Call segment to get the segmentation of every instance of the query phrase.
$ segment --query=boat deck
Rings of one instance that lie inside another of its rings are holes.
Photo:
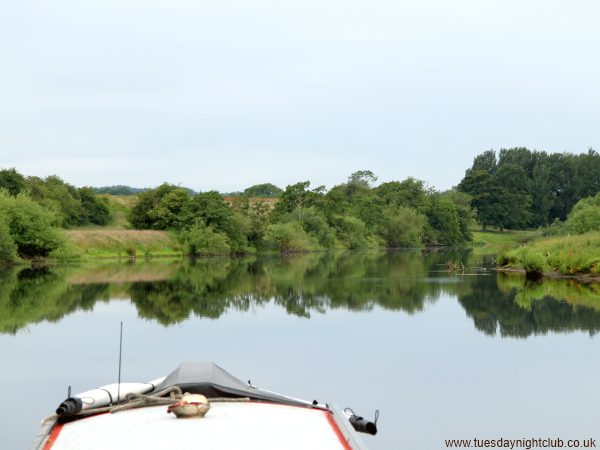
[[[56,426],[43,450],[108,449],[112,450],[141,448],[148,449],[162,449],[175,447],[205,448],[213,450],[225,450],[249,448],[272,449],[351,449],[329,410],[268,403],[254,402],[224,403],[214,402],[205,418],[178,419],[172,414],[167,413],[167,406],[156,406],[124,411],[113,414],[105,413]]]

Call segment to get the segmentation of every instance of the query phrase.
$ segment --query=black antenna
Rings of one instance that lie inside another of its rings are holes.
[[[121,320],[120,325],[120,335],[119,354],[118,375],[118,388],[117,403],[121,402],[120,401],[120,395],[121,373],[122,351],[123,329],[123,323]]]

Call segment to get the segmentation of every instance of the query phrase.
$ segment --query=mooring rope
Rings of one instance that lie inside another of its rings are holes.
[[[172,386],[151,395],[135,393],[128,393],[125,399],[126,403],[115,405],[111,405],[103,407],[86,409],[65,417],[94,415],[105,412],[115,413],[126,410],[138,408],[165,405],[170,406],[180,401],[183,396],[182,390],[177,386]],[[230,397],[216,397],[208,399],[210,403],[232,403],[249,402],[252,400],[248,397],[242,397],[238,398]],[[58,416],[54,414],[42,420],[42,424],[50,420],[55,420]]]
[[[131,393],[126,396],[127,403],[110,407],[110,412],[114,413],[125,410],[143,407],[166,405],[171,405],[180,401],[182,397],[182,390],[177,386],[173,386],[160,391],[153,395],[148,395],[136,393]]]

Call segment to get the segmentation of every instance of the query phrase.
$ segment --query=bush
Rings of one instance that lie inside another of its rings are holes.
[[[180,240],[184,246],[184,253],[191,255],[223,255],[230,254],[231,250],[228,237],[223,234],[214,231],[213,228],[206,225],[202,222],[198,220],[194,225],[180,233]]]
[[[296,252],[319,250],[320,248],[316,240],[307,234],[299,222],[288,222],[269,225],[267,232],[267,241],[273,246],[285,253]]]
[[[332,219],[334,228],[335,228],[339,239],[348,249],[363,249],[376,247],[379,245],[372,236],[367,236],[365,223],[361,220],[352,216],[337,215]]]
[[[600,206],[592,205],[586,205],[579,208],[574,208],[565,222],[565,228],[568,233],[575,234],[582,234],[591,231],[600,231]]]
[[[58,229],[53,226],[54,216],[51,212],[32,200],[27,193],[21,193],[12,198],[6,191],[0,191],[0,211],[5,212],[9,233],[17,247],[17,252],[19,256],[27,258],[46,257],[52,252],[65,245],[65,238]]]
[[[521,253],[523,252],[524,246],[514,249],[510,250],[506,250],[499,254],[496,261],[497,265],[501,267],[508,266],[519,266],[521,259]]]
[[[522,254],[521,258],[522,260],[522,264],[527,274],[535,275],[538,276],[543,274],[545,268],[546,262],[544,256],[540,253],[536,251],[532,251],[529,249],[525,249]]]
[[[335,230],[329,226],[325,217],[325,216],[313,207],[304,209],[302,215],[303,219],[302,226],[307,233],[318,241],[321,246],[327,249],[332,249],[340,246],[335,234]]]
[[[68,241],[66,244],[56,249],[49,253],[48,258],[52,260],[52,261],[65,262],[77,261],[81,260],[81,253],[71,244]]]
[[[424,231],[424,227],[427,222],[427,218],[418,212],[414,208],[406,207],[399,207],[386,210],[386,221],[382,231],[383,238],[384,238],[388,247],[420,247]]]
[[[5,265],[15,263],[17,260],[17,247],[11,235],[7,219],[2,215],[0,215],[0,265]]]
[[[231,250],[235,253],[245,253],[252,249],[250,249],[248,238],[252,231],[252,223],[249,217],[237,212],[230,215],[221,227],[215,227],[215,231],[225,234],[229,239]]]

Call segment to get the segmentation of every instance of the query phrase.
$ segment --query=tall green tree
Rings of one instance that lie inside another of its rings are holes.
[[[527,226],[531,219],[531,197],[529,194],[528,179],[523,168],[514,164],[504,164],[495,172],[490,181],[490,201],[494,206],[493,213],[490,218],[491,222],[489,224],[499,227],[500,229],[509,228],[523,228]]]

